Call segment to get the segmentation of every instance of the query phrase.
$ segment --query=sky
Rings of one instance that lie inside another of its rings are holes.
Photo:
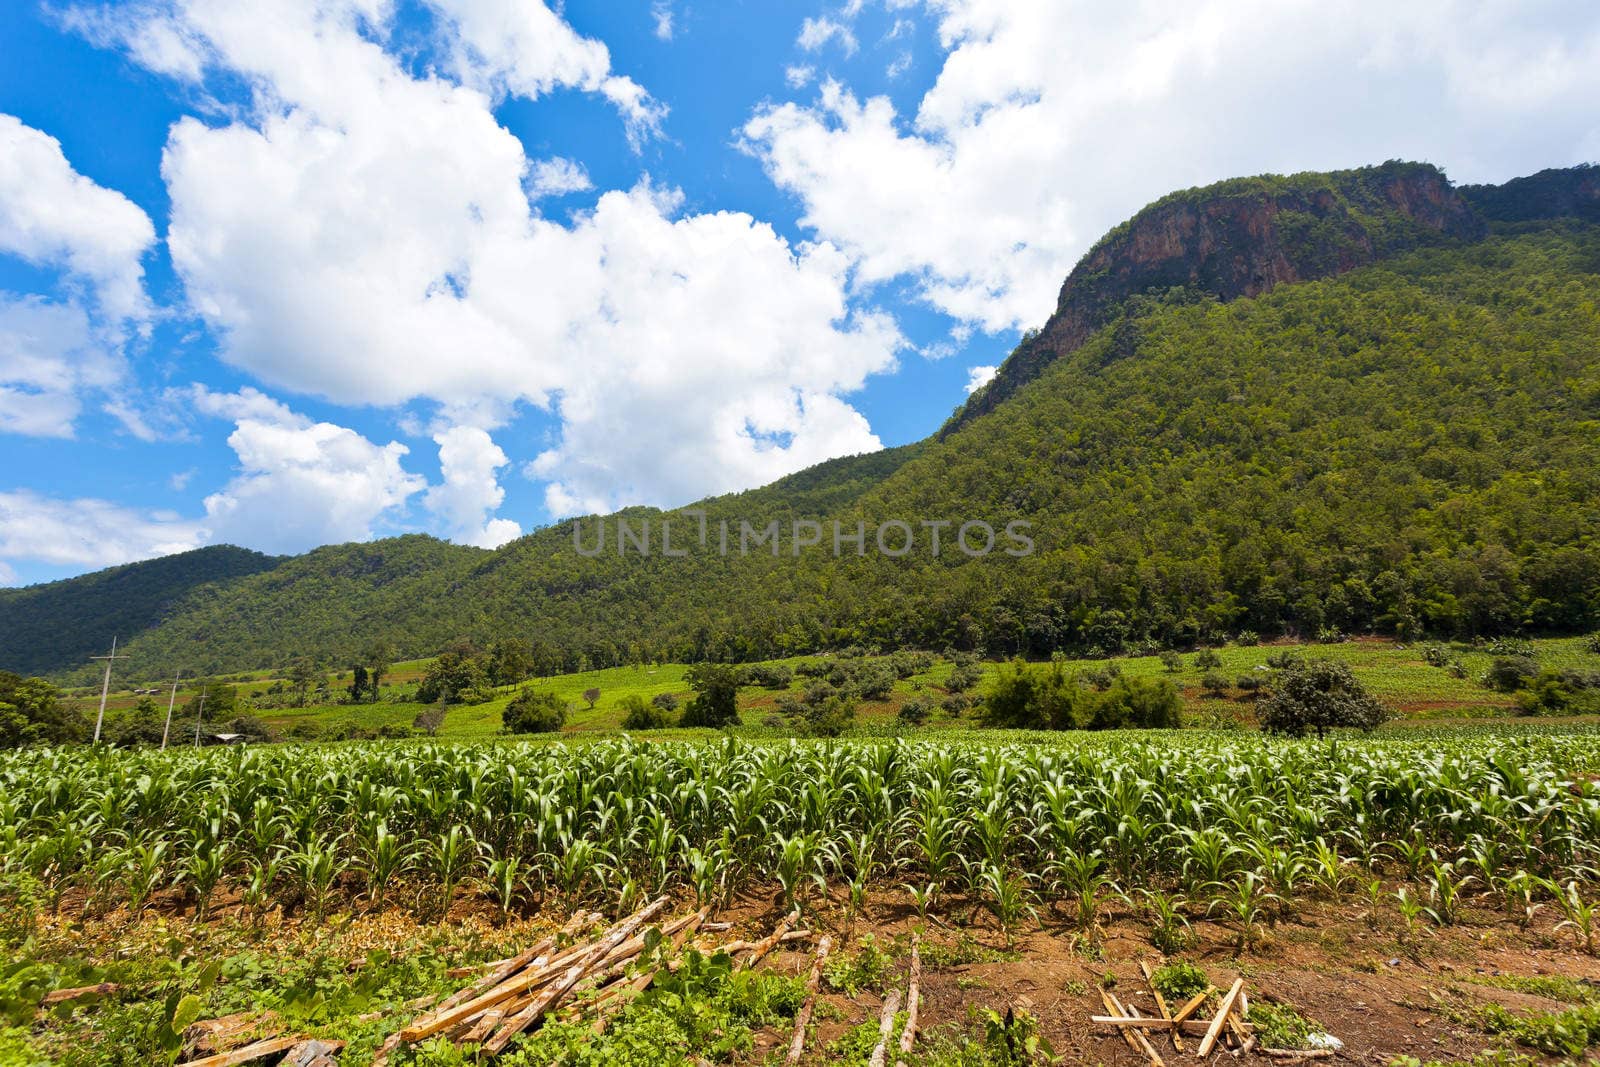
[[[1437,163],[1457,182],[1489,182],[1600,158],[1600,7],[1589,0],[1183,0],[1110,4],[1067,0],[310,0],[13,0],[0,6],[0,584],[31,584],[209,544],[232,543],[276,554],[415,531],[491,548],[563,517],[637,504],[669,506],[764,483],[827,458],[906,443],[931,433],[1052,308],[1064,275],[1102,232],[1166,192],[1238,175],[1340,168],[1403,158]]]

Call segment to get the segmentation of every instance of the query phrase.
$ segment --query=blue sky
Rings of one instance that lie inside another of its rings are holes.
[[[1600,157],[1600,13],[1589,3],[1298,4],[1229,2],[1116,5],[986,0],[759,2],[463,0],[142,0],[105,4],[23,0],[0,8],[0,583],[38,582],[206,543],[234,542],[276,553],[415,530],[491,546],[564,515],[643,502],[665,506],[760,483],[825,458],[925,437],[1051,308],[1063,274],[1102,231],[1165,191],[1238,174],[1349,166],[1399,157],[1437,162],[1459,181],[1490,181]]]

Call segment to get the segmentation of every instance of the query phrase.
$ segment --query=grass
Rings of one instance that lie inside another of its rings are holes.
[[[1111,663],[1127,677],[1168,678],[1180,687],[1190,722],[1222,726],[1251,717],[1252,702],[1233,683],[1242,676],[1267,673],[1268,656],[1288,651],[1342,662],[1381,700],[1396,708],[1403,718],[1388,728],[1409,729],[1432,720],[1491,719],[1513,716],[1516,702],[1508,695],[1489,690],[1477,682],[1494,658],[1486,648],[1463,644],[1446,645],[1464,677],[1424,661],[1423,650],[1430,642],[1405,645],[1386,639],[1366,638],[1327,644],[1226,646],[1215,650],[1222,664],[1213,669],[1231,682],[1226,696],[1207,696],[1199,684],[1207,671],[1195,666],[1195,652],[1183,653],[1179,670],[1173,673],[1156,655],[1065,660],[1068,670],[1098,671]],[[621,729],[623,698],[635,695],[648,699],[668,692],[686,701],[691,694],[683,664],[621,666],[528,681],[526,687],[555,692],[570,704],[566,734],[610,733]],[[257,713],[272,726],[285,732],[304,722],[334,733],[347,725],[372,730],[386,726],[409,727],[425,705],[405,701],[356,705],[323,702],[302,708],[265,709]],[[919,692],[941,698],[953,664],[942,658],[927,670],[896,682],[887,700],[860,703],[856,721],[868,727],[894,723],[900,706]],[[521,687],[508,687],[484,704],[451,706],[439,736],[450,738],[486,738],[500,731],[501,712]],[[1600,669],[1600,655],[1585,650],[1583,637],[1532,640],[1538,660],[1543,667]],[[755,727],[773,713],[780,693],[799,694],[810,680],[797,675],[786,690],[746,688],[740,698],[744,724]],[[418,682],[432,660],[422,659],[395,663],[384,682],[405,692]],[[250,677],[234,686],[246,699],[281,679],[268,670],[228,677]],[[113,716],[131,707],[141,698],[125,690],[112,695],[107,707]],[[971,728],[970,719],[953,719],[937,712],[925,729]],[[74,691],[92,715],[98,692]],[[349,671],[332,674],[335,690],[348,686]],[[593,687],[601,694],[592,709],[582,695]],[[792,667],[814,656],[771,661]],[[153,698],[164,709],[164,694]]]

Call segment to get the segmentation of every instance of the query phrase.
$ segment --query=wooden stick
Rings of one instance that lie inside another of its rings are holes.
[[[623,1005],[616,1001],[629,999],[641,993],[651,985],[660,970],[659,966],[633,978],[630,982],[617,984],[597,998],[596,1005],[610,1001],[598,1012],[593,1031],[598,1035],[603,1034],[609,1024],[610,1016]],[[680,951],[683,945],[698,929],[710,912],[708,905],[690,917],[688,922],[673,934],[670,944],[670,951],[674,956]]]
[[[1131,1034],[1139,1047],[1150,1059],[1154,1067],[1166,1067],[1163,1060],[1141,1031],[1137,1029],[1130,1029],[1123,1032]],[[1136,1008],[1126,1006],[1112,993],[1106,990],[1105,995],[1119,1014],[1137,1019],[1142,1017]]]
[[[347,1043],[341,1040],[327,1041],[307,1038],[301,1041],[287,1052],[279,1067],[338,1067],[336,1058]]]
[[[407,1043],[415,1043],[472,1017],[494,1004],[539,986],[562,974],[576,962],[594,951],[597,945],[583,945],[565,952],[536,969],[529,969],[508,978],[467,1001],[449,1005],[415,1020],[399,1033],[400,1040]],[[624,922],[631,923],[644,912],[640,912]],[[652,914],[660,908],[652,904]]]
[[[825,934],[819,941],[812,968],[806,983],[807,996],[796,1019],[796,1030],[785,1062],[789,1065],[798,1064],[802,1055],[808,1026],[814,1011],[824,965],[832,946],[831,938]]]
[[[1108,1017],[1114,1020],[1121,1020],[1127,1018],[1113,1003],[1105,990],[1102,987],[1099,991],[1105,1009],[1109,1013]],[[1129,1026],[1119,1025],[1118,1031],[1130,1049],[1137,1054],[1143,1051],[1134,1039]],[[1129,1023],[1137,1022],[1135,1020],[1127,1019]]]
[[[74,1000],[91,995],[103,995],[115,992],[121,987],[116,983],[110,982],[103,982],[98,984],[80,987],[54,990],[45,994],[40,1003],[40,1007],[47,1007]]]
[[[879,1040],[872,1053],[867,1067],[886,1067],[888,1045],[893,1032],[895,1016],[899,1009],[901,1001],[901,992],[897,988],[890,990],[884,1001],[880,1016]]]
[[[1197,1053],[1202,1059],[1211,1053],[1226,1023],[1227,1018],[1243,987],[1243,978],[1237,978],[1219,1006],[1217,1013],[1200,1045]]]
[[[896,1067],[905,1067],[904,1057],[911,1053],[916,1037],[920,1000],[921,962],[916,934],[912,937],[911,958],[906,1008],[907,1012],[907,1019],[900,1039]]]
[[[786,1060],[787,1064],[797,1064],[802,1054],[808,1025],[813,1014],[818,993],[824,965],[832,946],[832,939],[825,934],[819,941],[812,967],[806,983],[807,996],[797,1017],[796,1031]]]
[[[1148,962],[1141,960],[1139,964],[1151,991],[1161,1018],[1170,1020],[1172,1015],[1163,995],[1154,983],[1153,974]],[[1170,1036],[1176,1051],[1183,1052],[1184,1048],[1179,1029],[1174,1027]]]
[[[1188,1019],[1205,1001],[1213,993],[1217,991],[1213,988],[1209,987],[1189,1001],[1172,1016],[1174,1023],[1181,1023]]]
[[[516,1035],[534,1024],[552,1006],[586,975],[608,957],[615,948],[628,940],[639,927],[668,905],[669,897],[662,896],[620,924],[591,949],[590,953],[573,964],[563,977],[539,994],[529,1006],[509,1017],[483,1046],[483,1050],[491,1055],[498,1054]]]
[[[579,908],[557,932],[542,939],[524,951],[512,957],[493,964],[490,973],[468,986],[444,999],[434,1011],[446,1011],[463,1002],[477,998],[511,977],[524,968],[534,963],[554,949],[562,936],[571,936],[588,923],[592,913]]]
[[[1175,1024],[1170,1020],[1148,1017],[1136,1017],[1109,1015],[1095,1015],[1090,1018],[1091,1023],[1123,1029],[1150,1031],[1170,1031],[1176,1024],[1184,1034],[1203,1035],[1208,1031],[1211,1024],[1211,1020],[1186,1020],[1181,1023]],[[1241,1024],[1246,1034],[1253,1032],[1253,1028],[1248,1024]]]
[[[1331,1058],[1334,1051],[1330,1049],[1310,1050],[1283,1050],[1262,1047],[1258,1051],[1275,1060],[1292,1061]]]
[[[782,919],[771,934],[757,942],[751,953],[742,964],[734,969],[751,969],[774,948],[799,918],[799,910],[797,906]]]
[[[273,1038],[253,1043],[229,1052],[189,1061],[182,1067],[231,1067],[285,1051],[302,1042],[305,1038],[298,1036]]]
[[[739,939],[721,944],[711,948],[709,954],[725,953],[731,955],[748,952],[758,947],[761,942]],[[785,944],[809,939],[813,936],[814,931],[807,929],[788,931],[779,939],[779,943]]]

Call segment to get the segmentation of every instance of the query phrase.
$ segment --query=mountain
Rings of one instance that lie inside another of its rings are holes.
[[[0,662],[8,669],[31,674],[83,663],[89,656],[106,654],[115,635],[124,639],[159,625],[179,604],[204,589],[270,570],[282,562],[281,558],[223,544],[113,568],[80,577],[17,589],[0,589]]]
[[[857,643],[1030,652],[1213,640],[1243,630],[1477,634],[1600,627],[1600,190],[1593,167],[1543,173],[1498,187],[1453,187],[1431,166],[1390,164],[1358,171],[1229,182],[1164,198],[1101,240],[1068,279],[1056,315],[1010,359],[995,383],[935,437],[904,448],[831,461],[765,487],[666,513],[642,508],[543,529],[490,553],[416,537],[328,548],[189,591],[128,643],[129,670],[161,676],[177,661],[204,671],[273,665],[305,653],[344,663],[374,636],[390,639],[404,655],[430,654],[456,635],[528,637],[548,663],[570,667],[642,659],[755,658]],[[893,522],[951,521],[941,556],[919,549],[901,557],[826,551],[836,521],[843,533]],[[956,524],[1028,522],[1034,553],[970,558],[950,546]],[[824,551],[737,547],[741,520],[756,530],[816,521],[824,532]],[[618,554],[618,521],[654,534],[652,555]],[[661,553],[662,520],[686,556]],[[15,663],[23,646],[0,639],[0,663]],[[44,657],[59,671],[81,662],[50,648]],[[733,533],[728,556],[717,551],[724,522]],[[602,524],[611,539],[591,558]]]

